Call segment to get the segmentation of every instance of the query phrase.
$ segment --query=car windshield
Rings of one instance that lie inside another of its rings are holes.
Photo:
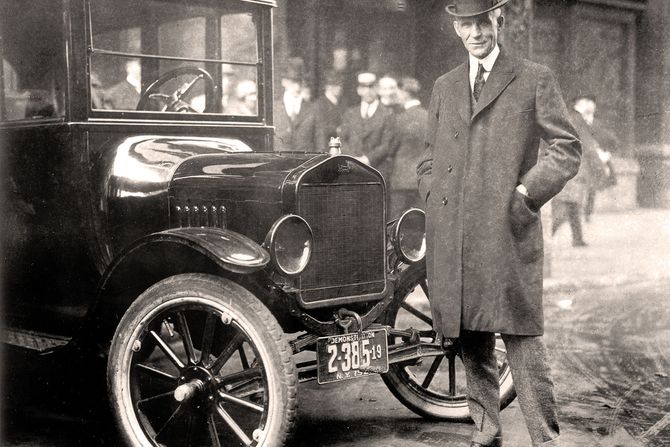
[[[132,111],[167,113],[205,113],[253,117],[259,114],[257,85],[260,71],[259,40],[260,8],[252,4],[241,2],[184,2],[168,0],[91,0],[89,9],[91,29],[90,62],[90,89],[91,107],[95,110]]]

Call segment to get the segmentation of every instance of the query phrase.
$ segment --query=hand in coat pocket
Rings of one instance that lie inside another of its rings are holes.
[[[525,263],[529,263],[538,259],[543,252],[542,230],[539,221],[539,213],[533,210],[529,204],[531,200],[515,189],[510,205],[510,220],[511,228],[518,254],[521,261]]]
[[[530,199],[517,190],[515,188],[510,204],[510,220],[513,230],[524,227],[533,222],[539,219],[539,213],[531,208],[530,203]]]

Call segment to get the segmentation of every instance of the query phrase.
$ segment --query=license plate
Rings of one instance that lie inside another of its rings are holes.
[[[317,383],[322,384],[361,377],[366,375],[384,373],[388,372],[388,342],[386,329],[362,331],[362,337],[359,344],[358,333],[321,337],[317,341]]]

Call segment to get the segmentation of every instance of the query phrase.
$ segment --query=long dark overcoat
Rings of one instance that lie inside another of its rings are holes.
[[[350,108],[344,113],[341,127],[342,149],[343,153],[355,156],[367,156],[372,166],[381,172],[387,182],[391,174],[392,164],[392,155],[395,150],[394,116],[392,110],[380,103],[372,117],[362,118],[360,111],[360,104]]]
[[[303,101],[301,105],[300,112],[292,120],[288,115],[282,101],[277,101],[275,104],[274,116],[275,136],[274,151],[326,152],[327,148],[318,148],[316,145],[317,136],[316,122],[313,104]]]
[[[521,335],[541,335],[543,331],[542,287],[543,277],[543,240],[539,208],[560,191],[568,180],[576,174],[580,165],[581,144],[571,123],[557,83],[549,69],[526,60],[513,58],[503,51],[499,56],[476,104],[472,106],[467,63],[444,75],[436,81],[432,95],[427,126],[427,147],[417,167],[420,193],[427,202],[427,267],[434,327],[448,337],[458,337],[461,329]],[[532,201],[530,205],[515,188],[520,182],[525,186]],[[540,138],[549,143],[542,157],[537,159]]]
[[[342,122],[342,116],[344,111],[342,106],[338,104],[334,104],[324,95],[323,95],[315,101],[314,108],[316,131],[316,150],[320,152],[328,152],[328,145],[331,137],[337,137],[339,128]]]

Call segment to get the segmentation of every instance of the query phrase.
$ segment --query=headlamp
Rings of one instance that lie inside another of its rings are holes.
[[[276,269],[282,274],[288,276],[294,276],[303,272],[309,263],[313,247],[313,236],[311,228],[306,221],[302,217],[295,215],[285,215],[278,219],[272,226],[265,239],[264,246],[269,252],[273,263]]]
[[[393,243],[394,249],[397,255],[403,262],[411,264],[416,263],[424,259],[426,252],[425,217],[425,213],[421,210],[416,208],[410,208],[402,214],[397,221],[393,230]]]

